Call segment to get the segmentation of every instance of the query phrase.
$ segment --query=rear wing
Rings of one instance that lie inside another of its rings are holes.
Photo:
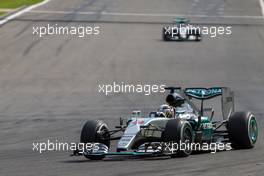
[[[190,98],[193,98],[201,100],[203,103],[203,100],[211,99],[218,96],[221,96],[221,102],[223,119],[226,120],[229,118],[234,111],[234,93],[230,88],[226,87],[213,87],[211,88],[185,88],[185,91],[184,89],[183,93]]]
[[[206,99],[210,99],[217,96],[222,95],[222,91],[223,92],[221,87],[215,87],[211,88],[186,88],[184,91],[185,95],[187,95],[187,96],[202,100]]]
[[[170,90],[170,94],[168,95],[172,95],[176,93],[177,92],[185,96],[185,97],[190,99],[193,98],[200,100],[201,100],[201,104],[200,115],[203,115],[203,101],[206,100],[211,99],[216,97],[221,96],[221,105],[223,120],[227,120],[231,115],[234,111],[234,93],[230,88],[226,87],[222,87],[202,88],[197,88],[199,87],[193,88],[187,88],[183,89],[180,87],[167,87],[164,89],[169,90]]]

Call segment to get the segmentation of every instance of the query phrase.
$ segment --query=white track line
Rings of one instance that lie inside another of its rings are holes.
[[[44,0],[43,2],[33,5],[21,10],[16,13],[12,14],[13,15],[8,16],[2,20],[0,20],[0,25],[2,25],[7,22],[25,13],[30,11],[31,10],[35,8],[43,5],[49,2],[51,0]]]
[[[264,15],[264,0],[258,0],[260,1],[260,5],[262,12],[263,17]]]
[[[198,15],[194,15],[180,14],[176,14],[158,13],[127,13],[109,12],[99,12],[101,13],[95,12],[84,12],[66,11],[55,11],[37,10],[33,10],[28,13],[50,14],[70,14],[89,15],[93,15],[98,14],[102,15],[115,16],[125,16],[150,17],[174,17],[181,16],[188,17],[192,17],[211,18],[229,18],[246,19],[264,19],[264,16],[216,16]]]

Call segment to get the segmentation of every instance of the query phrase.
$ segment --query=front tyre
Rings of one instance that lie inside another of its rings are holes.
[[[81,133],[80,142],[85,144],[90,143],[100,143],[106,145],[109,149],[110,143],[110,138],[109,129],[107,125],[107,124],[100,120],[90,120],[86,122],[82,129]],[[86,158],[94,160],[99,160],[104,158],[105,157],[100,155],[96,156],[90,155],[85,155]]]
[[[252,148],[254,147],[257,140],[258,134],[258,128],[256,119],[254,115],[250,112],[236,112],[231,116],[230,117],[228,123],[228,130],[229,138],[234,149],[247,149]]]

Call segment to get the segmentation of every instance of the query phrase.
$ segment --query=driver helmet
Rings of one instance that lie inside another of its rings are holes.
[[[170,106],[166,104],[164,104],[160,106],[158,110],[158,112],[160,112],[164,113],[167,118],[173,118],[174,112],[174,111],[173,107]]]

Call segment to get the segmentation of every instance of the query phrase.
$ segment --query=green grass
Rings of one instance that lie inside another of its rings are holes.
[[[0,12],[0,16],[1,16],[5,14],[4,12]]]
[[[35,4],[40,2],[44,0],[0,0],[0,8],[2,8],[11,9],[20,7],[26,5],[28,6],[29,5]]]

